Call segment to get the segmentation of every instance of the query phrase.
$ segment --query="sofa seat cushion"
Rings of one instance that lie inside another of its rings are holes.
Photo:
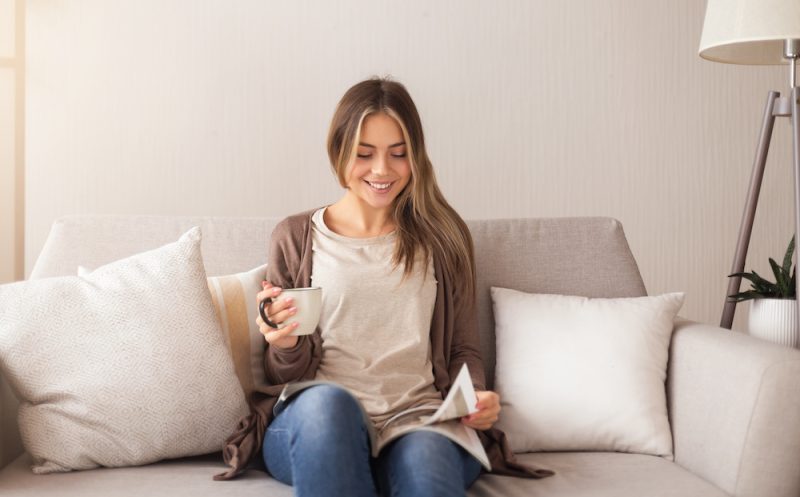
[[[26,452],[0,471],[0,497],[122,497],[138,496],[157,497],[201,497],[205,496],[222,497],[293,497],[292,488],[268,476],[265,472],[250,468],[236,479],[229,481],[213,481],[212,476],[226,469],[220,453],[161,461],[156,463],[142,466],[115,468],[102,468],[64,473],[37,475],[30,470],[32,459]]]
[[[30,471],[31,457],[24,454],[0,471],[0,495],[7,497],[115,497],[135,495],[154,497],[225,497],[289,497],[293,495],[291,487],[276,481],[262,471],[252,468],[233,481],[213,481],[211,477],[226,467],[218,454],[163,461],[141,467],[104,468],[66,473],[35,475]],[[725,492],[667,460],[659,457],[635,454],[574,452],[570,453],[535,453],[517,455],[520,461],[556,470],[556,476],[535,480],[489,475],[482,475],[467,494],[471,497],[536,497],[540,496],[599,497],[729,497]]]
[[[556,496],[587,497],[731,497],[717,487],[664,458],[648,455],[611,452],[551,452],[518,454],[517,459],[521,462],[554,470],[556,475],[539,480],[528,480],[483,474],[470,490],[469,497],[552,497]]]

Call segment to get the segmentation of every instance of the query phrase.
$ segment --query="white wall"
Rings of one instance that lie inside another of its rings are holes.
[[[786,68],[731,66],[704,61],[697,56],[705,5],[697,0],[451,1],[343,1],[101,0],[29,1],[27,34],[26,267],[29,272],[55,217],[77,213],[280,216],[333,201],[341,194],[327,163],[324,138],[336,102],[350,85],[374,74],[391,74],[408,87],[422,114],[428,147],[445,194],[465,218],[485,218],[601,215],[617,217],[622,223],[650,294],[676,290],[688,292],[682,315],[702,321],[719,321],[767,90],[788,87]],[[781,258],[793,229],[789,123],[783,119],[776,128],[747,266],[769,274],[767,256]],[[740,305],[735,327],[741,326],[746,307]]]
[[[0,0],[0,284],[15,281],[23,278],[23,265],[22,194],[22,134],[23,110],[21,95],[24,67],[22,55],[22,46],[24,27],[21,21],[22,5],[21,0]]]
[[[16,239],[15,230],[15,223],[16,219],[15,206],[16,195],[15,184],[16,174],[14,157],[15,153],[15,136],[14,121],[15,111],[14,98],[15,80],[14,69],[9,67],[0,67],[0,284],[14,281],[16,268],[18,263],[15,256]]]

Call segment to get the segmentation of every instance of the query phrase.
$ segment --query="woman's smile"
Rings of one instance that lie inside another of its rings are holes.
[[[364,180],[364,181],[374,193],[381,195],[388,193],[391,189],[395,182],[395,181],[388,182],[384,181],[379,182],[375,182]]]

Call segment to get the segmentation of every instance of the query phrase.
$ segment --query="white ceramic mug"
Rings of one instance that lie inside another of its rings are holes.
[[[290,297],[295,300],[293,306],[297,308],[297,313],[289,318],[280,326],[268,319],[266,312],[266,306],[273,302],[272,298],[268,297],[261,301],[259,305],[259,312],[262,319],[269,326],[279,330],[295,322],[299,323],[299,327],[288,336],[296,336],[307,335],[313,333],[319,322],[321,310],[321,305],[322,289],[319,287],[308,287],[306,288],[284,289],[277,299],[282,300]]]

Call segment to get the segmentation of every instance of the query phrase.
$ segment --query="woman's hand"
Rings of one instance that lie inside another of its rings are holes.
[[[490,429],[497,420],[501,409],[498,394],[492,391],[476,391],[477,403],[478,412],[472,414],[461,418],[462,423],[477,430],[485,430]]]
[[[262,291],[257,294],[256,299],[257,305],[267,297],[273,298],[273,302],[264,308],[270,321],[279,325],[297,312],[292,298],[277,300],[277,299],[283,289],[275,287],[266,281],[262,281]],[[259,314],[256,320],[261,333],[270,346],[274,346],[280,348],[290,348],[296,345],[299,337],[288,335],[300,325],[296,322],[288,325],[279,330],[271,327],[266,324]]]

